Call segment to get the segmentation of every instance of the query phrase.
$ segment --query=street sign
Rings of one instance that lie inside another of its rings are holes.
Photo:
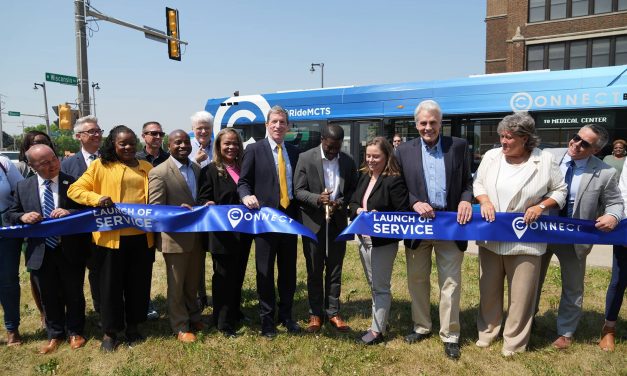
[[[8,115],[11,116],[18,116],[18,118],[21,114],[20,112],[16,111],[8,111]]]
[[[71,76],[62,75],[53,73],[45,73],[45,77],[46,81],[54,82],[73,86],[76,86],[78,83],[77,77]]]

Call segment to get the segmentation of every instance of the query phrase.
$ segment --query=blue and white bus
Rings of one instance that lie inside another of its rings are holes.
[[[413,117],[413,112],[418,103],[426,99],[436,100],[443,109],[443,134],[467,138],[474,157],[475,168],[483,154],[499,142],[496,128],[500,119],[514,111],[528,110],[536,121],[538,132],[544,146],[565,146],[574,132],[586,123],[596,123],[607,127],[611,139],[627,137],[627,65],[562,71],[535,71],[473,76],[468,78],[381,85],[327,88],[311,90],[301,90],[213,99],[207,101],[205,109],[215,115],[214,136],[222,127],[233,127],[239,130],[245,140],[265,138],[265,116],[273,105],[280,105],[288,111],[291,130],[285,138],[304,151],[320,144],[320,127],[330,122],[342,126],[346,132],[342,150],[354,156],[357,162],[362,162],[366,140],[381,134],[391,140],[396,132],[406,141],[418,136]]]

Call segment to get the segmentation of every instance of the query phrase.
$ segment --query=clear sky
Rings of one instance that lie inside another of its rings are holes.
[[[165,30],[165,6],[179,9],[181,39],[189,42],[180,62],[167,59],[167,45],[144,38],[143,33],[103,21],[90,22],[88,33],[89,82],[98,82],[102,90],[96,91],[96,112],[101,127],[108,132],[114,125],[124,124],[137,131],[145,121],[158,120],[167,132],[178,128],[191,129],[190,114],[203,109],[208,98],[229,97],[237,89],[241,95],[320,87],[320,71],[310,72],[311,63],[325,63],[325,86],[364,85],[463,77],[484,72],[485,46],[485,0],[427,1],[423,0],[299,1],[274,0],[262,1],[251,0],[231,1],[91,0],[91,5],[103,13],[131,23]],[[45,72],[76,76],[76,50],[73,0],[32,0],[28,1],[3,1],[0,16],[2,51],[0,59],[0,92],[4,111],[8,110],[31,114],[44,114],[43,90],[33,90],[33,82],[45,82]],[[76,102],[77,87],[47,82],[48,107],[65,102]],[[27,126],[44,123],[43,118],[3,116],[4,131],[10,134],[20,134],[22,121]],[[50,107],[50,122],[57,119]]]

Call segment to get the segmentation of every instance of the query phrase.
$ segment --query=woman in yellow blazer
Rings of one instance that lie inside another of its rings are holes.
[[[119,230],[92,233],[97,249],[97,256],[100,275],[101,308],[100,313],[104,335],[101,347],[102,351],[114,351],[118,343],[116,334],[125,328],[127,342],[131,345],[144,339],[138,330],[138,324],[146,320],[148,301],[154,257],[153,235],[133,228],[127,228]],[[129,203],[146,204],[148,196],[148,173],[153,165],[135,157],[137,141],[135,133],[126,126],[120,125],[113,128],[103,143],[99,159],[91,163],[86,172],[68,188],[68,197],[80,204],[96,207],[111,207],[116,203]]]

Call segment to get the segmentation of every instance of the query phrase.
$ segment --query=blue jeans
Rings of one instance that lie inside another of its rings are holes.
[[[605,318],[609,321],[616,321],[622,304],[625,291],[627,287],[627,248],[619,245],[614,245],[613,254],[613,260],[611,280],[607,290],[606,301],[606,307]]]
[[[4,313],[4,318],[5,328],[9,331],[14,331],[18,329],[20,322],[20,296],[19,273],[19,263],[20,261],[22,238],[0,238],[0,300]]]

